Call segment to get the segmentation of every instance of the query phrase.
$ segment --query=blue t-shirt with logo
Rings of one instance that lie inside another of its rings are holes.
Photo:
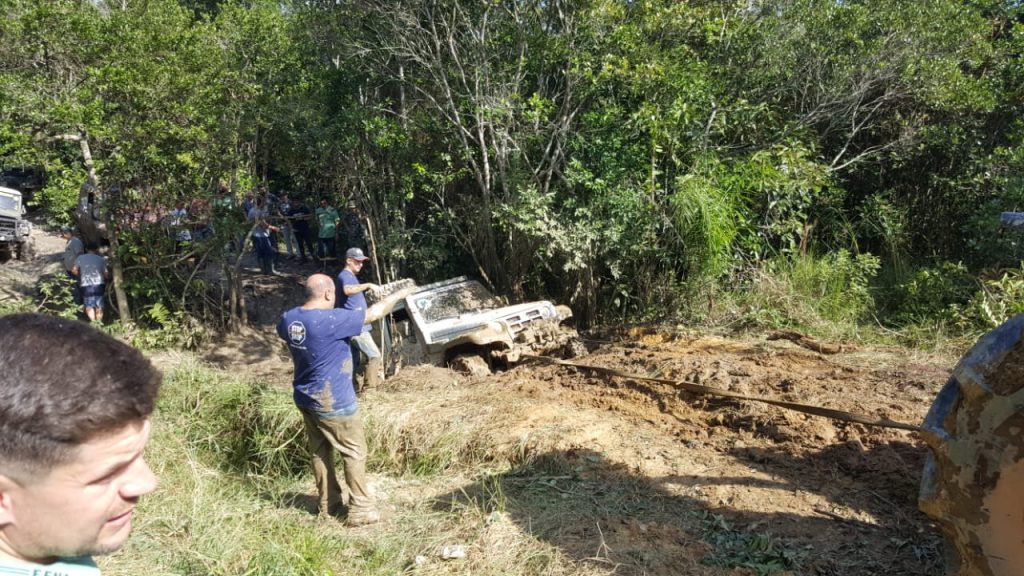
[[[278,334],[288,344],[294,363],[293,398],[298,407],[320,412],[331,412],[351,408],[357,403],[352,380],[352,362],[348,338],[359,334],[363,326],[364,312],[341,309],[307,309],[296,307],[284,313],[277,327]]]

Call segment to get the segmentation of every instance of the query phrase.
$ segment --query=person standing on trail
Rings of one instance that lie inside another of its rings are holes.
[[[312,241],[312,233],[310,225],[312,214],[309,208],[304,202],[296,200],[290,203],[290,207],[287,213],[285,214],[291,223],[300,258],[300,263],[307,263],[307,251],[310,258],[315,258],[315,252]]]
[[[276,248],[271,238],[271,233],[279,229],[269,223],[267,211],[264,205],[264,201],[261,196],[248,214],[248,220],[254,223],[251,236],[262,274],[271,275],[278,274],[274,268],[274,263]]]
[[[292,209],[292,205],[287,192],[283,192],[277,205],[276,216],[281,222],[280,228],[282,232],[282,237],[286,250],[287,258],[291,259],[295,259],[294,236],[293,224],[289,216]]]
[[[72,272],[76,259],[85,252],[84,244],[80,238],[74,235],[72,228],[68,226],[63,226],[60,231],[60,235],[66,242],[65,249],[63,255],[63,266],[67,276],[72,282],[72,290],[73,300],[77,305],[82,303],[81,295],[76,277]]]
[[[365,251],[367,249],[366,238],[367,237],[366,230],[363,224],[363,217],[355,201],[350,200],[347,205],[347,209],[345,213],[342,217],[346,238],[346,244],[348,248],[359,248]]]
[[[142,456],[150,434],[150,418],[161,382],[161,375],[139,351],[93,328],[78,322],[37,314],[16,314],[0,318],[0,413],[0,574],[11,575],[99,576],[100,572],[91,556],[114,552],[125,544],[131,530],[133,512],[140,498],[153,491],[158,481]]]
[[[106,281],[110,275],[105,258],[97,253],[98,245],[92,241],[85,245],[86,253],[79,256],[73,265],[72,274],[78,278],[85,313],[90,322],[98,322],[102,323],[104,307]]]
[[[364,293],[368,290],[376,292],[380,289],[379,285],[372,283],[360,283],[357,276],[362,269],[365,262],[369,260],[360,248],[349,248],[346,253],[346,265],[337,277],[340,290],[337,296],[336,307],[356,311],[364,311],[367,307]],[[383,378],[383,366],[381,354],[370,332],[371,327],[365,323],[360,333],[350,339],[351,353],[353,364],[353,372],[358,378],[362,362],[361,353],[367,356],[365,371],[362,377],[363,386],[371,388],[379,385]]]
[[[353,384],[349,338],[360,334],[364,322],[380,318],[411,291],[398,292],[363,312],[335,307],[335,287],[331,278],[324,274],[314,274],[305,281],[306,299],[304,305],[285,311],[277,326],[277,333],[287,344],[294,363],[293,398],[303,417],[318,492],[319,512],[324,515],[341,512],[343,494],[336,475],[333,460],[333,448],[341,452],[349,498],[347,505],[347,525],[359,526],[379,522],[380,514],[368,489],[365,468],[367,449],[362,421]]]
[[[328,204],[328,199],[325,197],[320,199],[320,206],[315,210],[315,214],[319,228],[318,239],[318,249],[319,257],[323,260],[329,258],[335,258],[337,254],[335,237],[337,232],[337,227],[340,221],[340,217],[336,209]]]
[[[187,252],[192,241],[192,234],[187,221],[189,213],[184,200],[180,200],[176,203],[176,207],[169,212],[169,221],[176,243],[176,249],[177,253],[182,253]]]

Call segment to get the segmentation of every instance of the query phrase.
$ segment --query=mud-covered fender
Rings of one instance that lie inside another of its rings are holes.
[[[491,321],[469,332],[451,340],[446,341],[439,345],[435,344],[429,347],[429,352],[434,354],[445,352],[454,348],[464,347],[468,345],[491,350],[510,350],[514,348],[513,341],[510,331],[505,323],[500,321]]]

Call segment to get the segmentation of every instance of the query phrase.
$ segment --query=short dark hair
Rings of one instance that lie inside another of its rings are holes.
[[[77,446],[147,417],[152,413],[162,378],[161,374],[138,350],[81,322],[37,314],[15,314],[0,318],[0,417],[0,473],[11,473],[11,468],[38,473],[69,460]]]

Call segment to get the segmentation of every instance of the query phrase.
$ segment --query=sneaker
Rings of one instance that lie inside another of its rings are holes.
[[[378,510],[370,510],[370,511],[351,513],[350,512],[346,519],[346,525],[353,527],[359,527],[371,525],[379,522],[382,518]]]

